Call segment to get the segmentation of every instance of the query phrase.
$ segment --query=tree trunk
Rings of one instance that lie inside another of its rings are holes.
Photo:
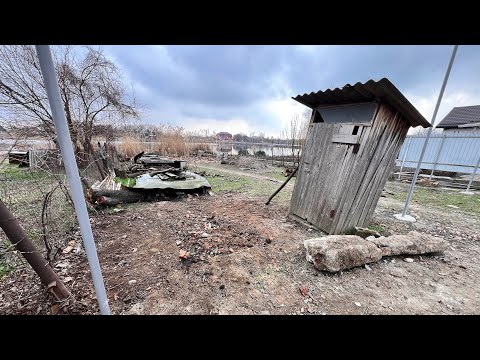
[[[106,176],[103,168],[103,164],[97,159],[95,157],[95,151],[91,142],[89,138],[85,138],[84,146],[86,151],[90,154],[91,160],[92,161],[94,161],[97,168],[101,177],[101,180],[105,179]]]
[[[88,191],[88,200],[92,203],[96,202],[102,205],[109,206],[116,205],[122,203],[128,203],[137,202],[145,199],[145,192],[138,192],[130,190],[97,190],[90,188]]]
[[[43,258],[35,246],[27,236],[24,230],[17,220],[0,199],[0,226],[3,230],[10,241],[15,247],[24,257],[34,270],[39,276],[42,282],[55,297],[59,301],[66,301],[71,295],[69,291],[54,271],[47,260]]]

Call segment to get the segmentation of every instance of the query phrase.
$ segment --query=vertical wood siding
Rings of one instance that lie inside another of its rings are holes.
[[[310,124],[299,170],[290,205],[290,213],[303,219],[315,226],[331,234],[338,234],[356,226],[366,226],[371,218],[385,184],[408,131],[410,125],[404,119],[387,104],[381,104],[371,126],[361,126],[358,132],[360,146],[355,154],[354,144],[333,143],[333,137],[341,132],[341,125],[334,125],[322,123],[314,123]]]

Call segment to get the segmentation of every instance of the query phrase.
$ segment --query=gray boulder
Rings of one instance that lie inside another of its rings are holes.
[[[303,242],[306,249],[306,260],[314,264],[315,268],[332,272],[337,272],[341,270],[348,269],[380,260],[382,257],[382,251],[372,242],[367,241],[356,235],[330,235],[325,237],[308,239]]]
[[[384,256],[389,256],[405,254],[410,255],[433,253],[444,251],[448,246],[448,242],[441,238],[411,230],[407,235],[394,235],[387,237],[380,237],[376,238],[372,237],[368,237],[367,240],[381,248]]]

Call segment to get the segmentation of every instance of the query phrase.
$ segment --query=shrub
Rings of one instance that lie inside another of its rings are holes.
[[[266,155],[265,151],[261,150],[255,152],[255,157],[261,158],[265,158],[266,156]]]

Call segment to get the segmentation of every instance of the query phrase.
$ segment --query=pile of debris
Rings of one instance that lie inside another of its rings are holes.
[[[295,167],[287,166],[283,172],[283,175],[286,177],[290,176],[294,172],[296,168]],[[296,174],[292,175],[295,176],[296,176]]]
[[[146,154],[143,152],[133,157],[133,163],[129,164],[122,169],[114,168],[114,173],[109,174],[103,181],[94,183],[88,192],[88,200],[92,203],[104,206],[111,206],[123,203],[128,203],[142,201],[160,200],[169,198],[185,196],[188,194],[204,194],[210,190],[211,186],[205,178],[195,173],[186,170],[187,161],[181,160],[174,160],[153,154]]]
[[[446,187],[456,189],[465,189],[470,181],[472,176],[471,174],[465,174],[458,177],[455,172],[451,176],[447,176],[433,175],[430,179],[430,174],[419,174],[418,178],[416,183],[424,186],[431,187]],[[407,183],[411,183],[413,178],[414,172],[393,172],[393,177]],[[477,174],[477,179],[471,183],[470,188],[474,190],[480,190],[480,179]]]
[[[180,160],[175,160],[159,157],[158,155],[150,153],[148,154],[141,152],[133,158],[133,164],[131,164],[124,170],[116,168],[114,169],[116,177],[123,178],[136,178],[141,175],[147,174],[147,172],[151,178],[155,176],[162,180],[176,180],[185,179],[185,175],[186,161]]]
[[[415,183],[420,184],[426,186],[433,187],[437,187],[439,185],[438,181],[434,181],[427,178],[422,178],[416,181],[418,182]]]

